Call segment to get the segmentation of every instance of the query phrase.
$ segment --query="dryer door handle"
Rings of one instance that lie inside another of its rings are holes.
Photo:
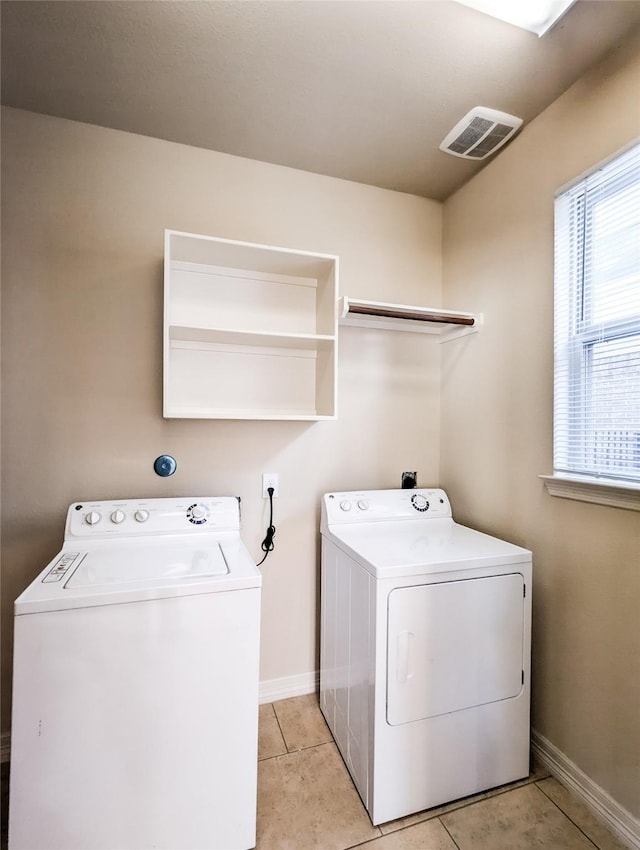
[[[415,635],[411,631],[405,630],[398,633],[397,638],[397,669],[396,678],[399,683],[405,683],[414,677],[414,663],[413,642]]]

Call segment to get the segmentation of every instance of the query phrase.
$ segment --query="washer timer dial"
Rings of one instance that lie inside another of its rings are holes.
[[[411,498],[411,503],[416,510],[422,512],[426,512],[429,508],[429,502],[425,496],[421,494],[414,494]]]
[[[208,508],[204,505],[194,503],[187,508],[187,518],[190,523],[198,525],[204,524],[208,521],[209,513]]]

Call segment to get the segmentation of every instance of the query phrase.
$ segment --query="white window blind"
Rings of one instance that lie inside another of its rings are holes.
[[[555,211],[554,473],[640,482],[640,143],[636,145],[557,196]]]

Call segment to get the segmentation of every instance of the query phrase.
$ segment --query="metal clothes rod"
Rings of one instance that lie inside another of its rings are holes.
[[[461,315],[448,315],[432,312],[410,312],[405,310],[386,307],[376,307],[356,304],[349,302],[348,307],[348,313],[376,316],[386,318],[394,318],[430,322],[434,322],[467,326],[473,326],[475,323],[475,318]]]

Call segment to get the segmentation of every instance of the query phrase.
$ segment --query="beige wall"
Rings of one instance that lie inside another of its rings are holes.
[[[553,199],[555,190],[625,145],[640,133],[640,42],[636,38],[567,92],[526,129],[497,159],[444,205],[444,298],[447,307],[483,312],[486,320],[482,333],[443,347],[441,484],[448,489],[458,519],[531,548],[534,554],[533,726],[630,812],[640,817],[640,513],[550,497],[537,476],[552,470]]]
[[[276,504],[276,550],[264,566],[262,679],[269,680],[311,672],[317,664],[317,532],[319,495],[328,489],[397,486],[401,470],[418,468],[422,484],[437,482],[441,430],[441,483],[450,491],[457,519],[534,549],[534,726],[628,810],[640,816],[640,627],[640,513],[550,498],[537,476],[551,470],[552,358],[552,208],[555,189],[630,141],[639,132],[640,44],[636,40],[565,94],[445,206],[445,296],[440,300],[440,206],[430,201],[173,144],[12,110],[3,110],[3,656],[4,730],[8,725],[11,601],[59,547],[66,506],[74,499],[220,493],[243,496],[244,539],[257,559],[267,517],[259,495],[261,471],[279,471],[281,495]],[[343,294],[479,311],[486,317],[482,333],[440,346],[418,335],[342,328],[340,335],[339,421],[310,425],[296,422],[166,421],[161,418],[161,265],[164,227],[340,254]],[[166,481],[155,476],[150,464],[162,451],[176,455],[179,473]],[[440,373],[444,400],[439,428]]]
[[[263,566],[262,678],[267,681],[316,671],[319,497],[331,489],[398,487],[402,470],[418,469],[421,484],[437,483],[439,450],[439,347],[431,338],[409,333],[340,329],[339,420],[321,423],[163,420],[161,413],[163,230],[168,228],[340,255],[342,294],[407,303],[440,304],[441,266],[441,205],[433,201],[97,127],[7,109],[3,111],[3,257],[3,658],[4,730],[8,727],[12,601],[58,550],[67,506],[75,500],[172,495],[238,494],[243,500],[243,539],[257,560],[269,515],[261,496],[261,472],[279,472],[280,496],[275,503],[276,547]],[[151,466],[156,455],[167,452],[176,456],[179,471],[170,479],[157,478]]]

